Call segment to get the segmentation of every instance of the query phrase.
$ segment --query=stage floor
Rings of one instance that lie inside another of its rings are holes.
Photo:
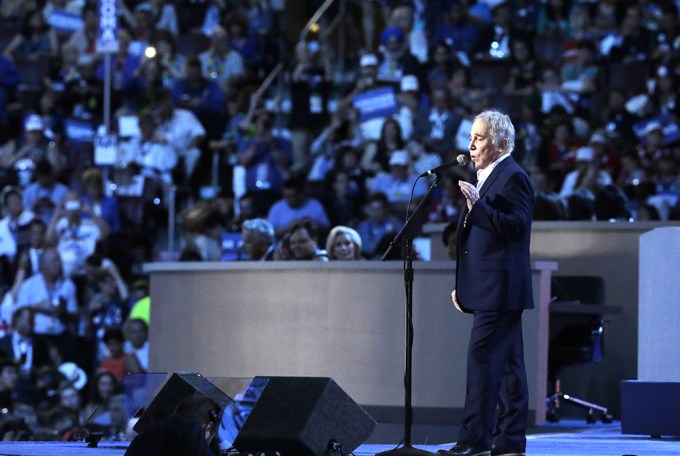
[[[676,438],[653,439],[647,436],[622,435],[620,423],[585,425],[580,425],[580,422],[562,422],[558,424],[543,426],[529,430],[527,448],[527,454],[531,456],[620,456],[624,455],[637,456],[680,456],[680,439]],[[102,442],[97,449],[86,448],[86,443],[32,442],[0,442],[0,456],[64,456],[68,455],[123,456],[126,447],[126,443]],[[373,443],[365,443],[353,452],[355,456],[371,456],[397,447],[396,443],[385,444]],[[439,449],[451,447],[451,443],[431,444],[421,444],[415,443],[414,447],[435,453]]]

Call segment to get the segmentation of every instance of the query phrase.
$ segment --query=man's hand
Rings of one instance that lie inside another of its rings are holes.
[[[475,186],[465,181],[459,180],[458,183],[460,188],[463,195],[466,199],[467,206],[469,211],[471,210],[473,205],[479,200],[479,193]]]
[[[457,297],[456,290],[454,289],[451,294],[452,300],[454,306],[458,311],[463,312],[459,302],[458,301]]]

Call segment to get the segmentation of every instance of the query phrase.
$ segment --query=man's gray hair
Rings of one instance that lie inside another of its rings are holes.
[[[256,233],[265,239],[273,243],[275,239],[275,231],[273,226],[268,220],[261,218],[257,218],[244,221],[242,226],[243,230],[251,232]]]
[[[499,146],[503,139],[507,139],[507,150],[503,153],[512,153],[514,149],[515,139],[515,129],[509,116],[503,113],[496,111],[487,110],[482,112],[475,117],[475,120],[480,119],[484,120],[489,129],[489,134],[494,145]]]

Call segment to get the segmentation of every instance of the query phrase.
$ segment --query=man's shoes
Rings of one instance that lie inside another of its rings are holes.
[[[493,446],[492,447],[490,454],[492,456],[526,456],[525,452],[517,451],[510,451],[500,448]]]
[[[448,450],[439,450],[437,454],[452,456],[490,456],[491,452],[482,448],[476,448],[462,443],[458,443]]]

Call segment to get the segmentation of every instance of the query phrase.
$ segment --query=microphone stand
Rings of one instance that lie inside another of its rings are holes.
[[[412,253],[413,235],[409,231],[406,237],[406,244],[404,267],[404,278],[406,294],[406,349],[404,382],[405,388],[405,409],[404,418],[405,432],[402,447],[375,454],[378,456],[417,456],[434,455],[434,453],[415,448],[411,444],[411,434],[413,415],[411,400],[412,370],[413,326],[412,320],[413,306],[413,279],[414,275],[412,261]],[[440,181],[440,174],[435,172],[435,177],[427,193],[420,201],[412,213],[408,216],[404,225],[391,242],[382,257],[381,262],[386,260],[394,246],[408,229],[413,218],[418,212]]]

